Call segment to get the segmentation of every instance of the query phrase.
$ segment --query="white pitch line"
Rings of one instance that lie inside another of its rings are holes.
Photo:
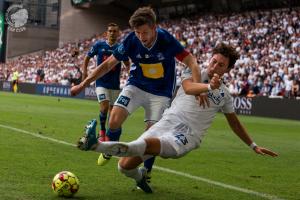
[[[194,176],[190,174],[162,167],[156,166],[152,167],[156,169],[165,172],[188,178],[199,181],[214,185],[228,189],[238,191],[243,193],[250,194],[261,197],[266,199],[275,200],[285,200],[276,196],[264,193],[256,192],[256,191],[243,188],[231,185],[201,177],[197,176]],[[35,133],[5,125],[0,124],[1,129],[2,128],[9,129],[14,131],[26,134],[35,137],[47,140],[57,143],[64,144],[66,145],[75,147],[77,145],[70,143],[45,136]]]

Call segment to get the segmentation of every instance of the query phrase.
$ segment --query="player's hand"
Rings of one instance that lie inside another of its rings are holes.
[[[82,85],[83,84],[78,84],[80,85],[76,85],[72,87],[70,93],[71,91],[71,96],[75,96],[81,92],[84,88]]]
[[[210,85],[212,90],[217,89],[219,88],[221,84],[221,80],[219,75],[215,73],[214,74],[212,78],[211,77]]]
[[[268,155],[273,157],[277,157],[278,155],[278,154],[272,151],[262,147],[257,146],[257,147],[254,148],[254,151],[258,154],[264,155]]]
[[[203,107],[203,110],[207,105],[207,107],[211,107],[210,106],[209,100],[207,94],[202,93],[200,94],[196,96],[195,96],[197,100],[199,103],[199,105]]]

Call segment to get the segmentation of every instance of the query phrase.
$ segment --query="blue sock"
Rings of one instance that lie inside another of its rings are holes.
[[[107,113],[102,112],[101,111],[99,115],[100,123],[100,130],[104,130],[105,131],[106,130],[105,125],[106,125]]]
[[[144,167],[147,168],[147,172],[151,172],[155,159],[155,156],[152,157],[144,161]]]
[[[106,133],[106,137],[107,135],[109,139],[111,141],[119,141],[120,136],[122,132],[122,129],[120,128],[116,129],[108,129]]]

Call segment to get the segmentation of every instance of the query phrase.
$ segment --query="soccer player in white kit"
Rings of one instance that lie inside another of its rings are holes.
[[[201,72],[202,83],[196,83],[192,81],[190,70],[186,70],[183,75],[182,85],[172,103],[171,107],[164,112],[162,119],[145,132],[136,140],[128,143],[120,142],[107,142],[97,143],[90,148],[99,152],[109,153],[109,154],[122,157],[119,161],[118,165],[119,171],[127,176],[136,180],[137,185],[146,193],[152,193],[152,190],[145,180],[143,171],[138,169],[139,164],[150,157],[159,155],[164,158],[178,158],[199,147],[204,137],[206,131],[210,126],[217,112],[221,110],[224,114],[231,128],[239,138],[258,154],[276,156],[277,154],[265,148],[256,145],[238,119],[234,111],[232,98],[227,87],[222,82],[221,77],[233,67],[239,56],[235,49],[229,45],[222,43],[213,48],[213,55],[209,62],[208,68]],[[210,106],[207,108],[200,107],[194,95],[198,95],[206,92],[209,99]]]

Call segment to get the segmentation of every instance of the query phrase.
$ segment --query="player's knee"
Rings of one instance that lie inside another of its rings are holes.
[[[127,159],[123,159],[121,158],[118,163],[118,171],[123,174],[127,176],[128,172],[129,171],[133,170],[126,164],[129,163],[125,160]]]
[[[100,103],[100,111],[104,113],[107,113],[109,109],[109,101],[104,101]]]

